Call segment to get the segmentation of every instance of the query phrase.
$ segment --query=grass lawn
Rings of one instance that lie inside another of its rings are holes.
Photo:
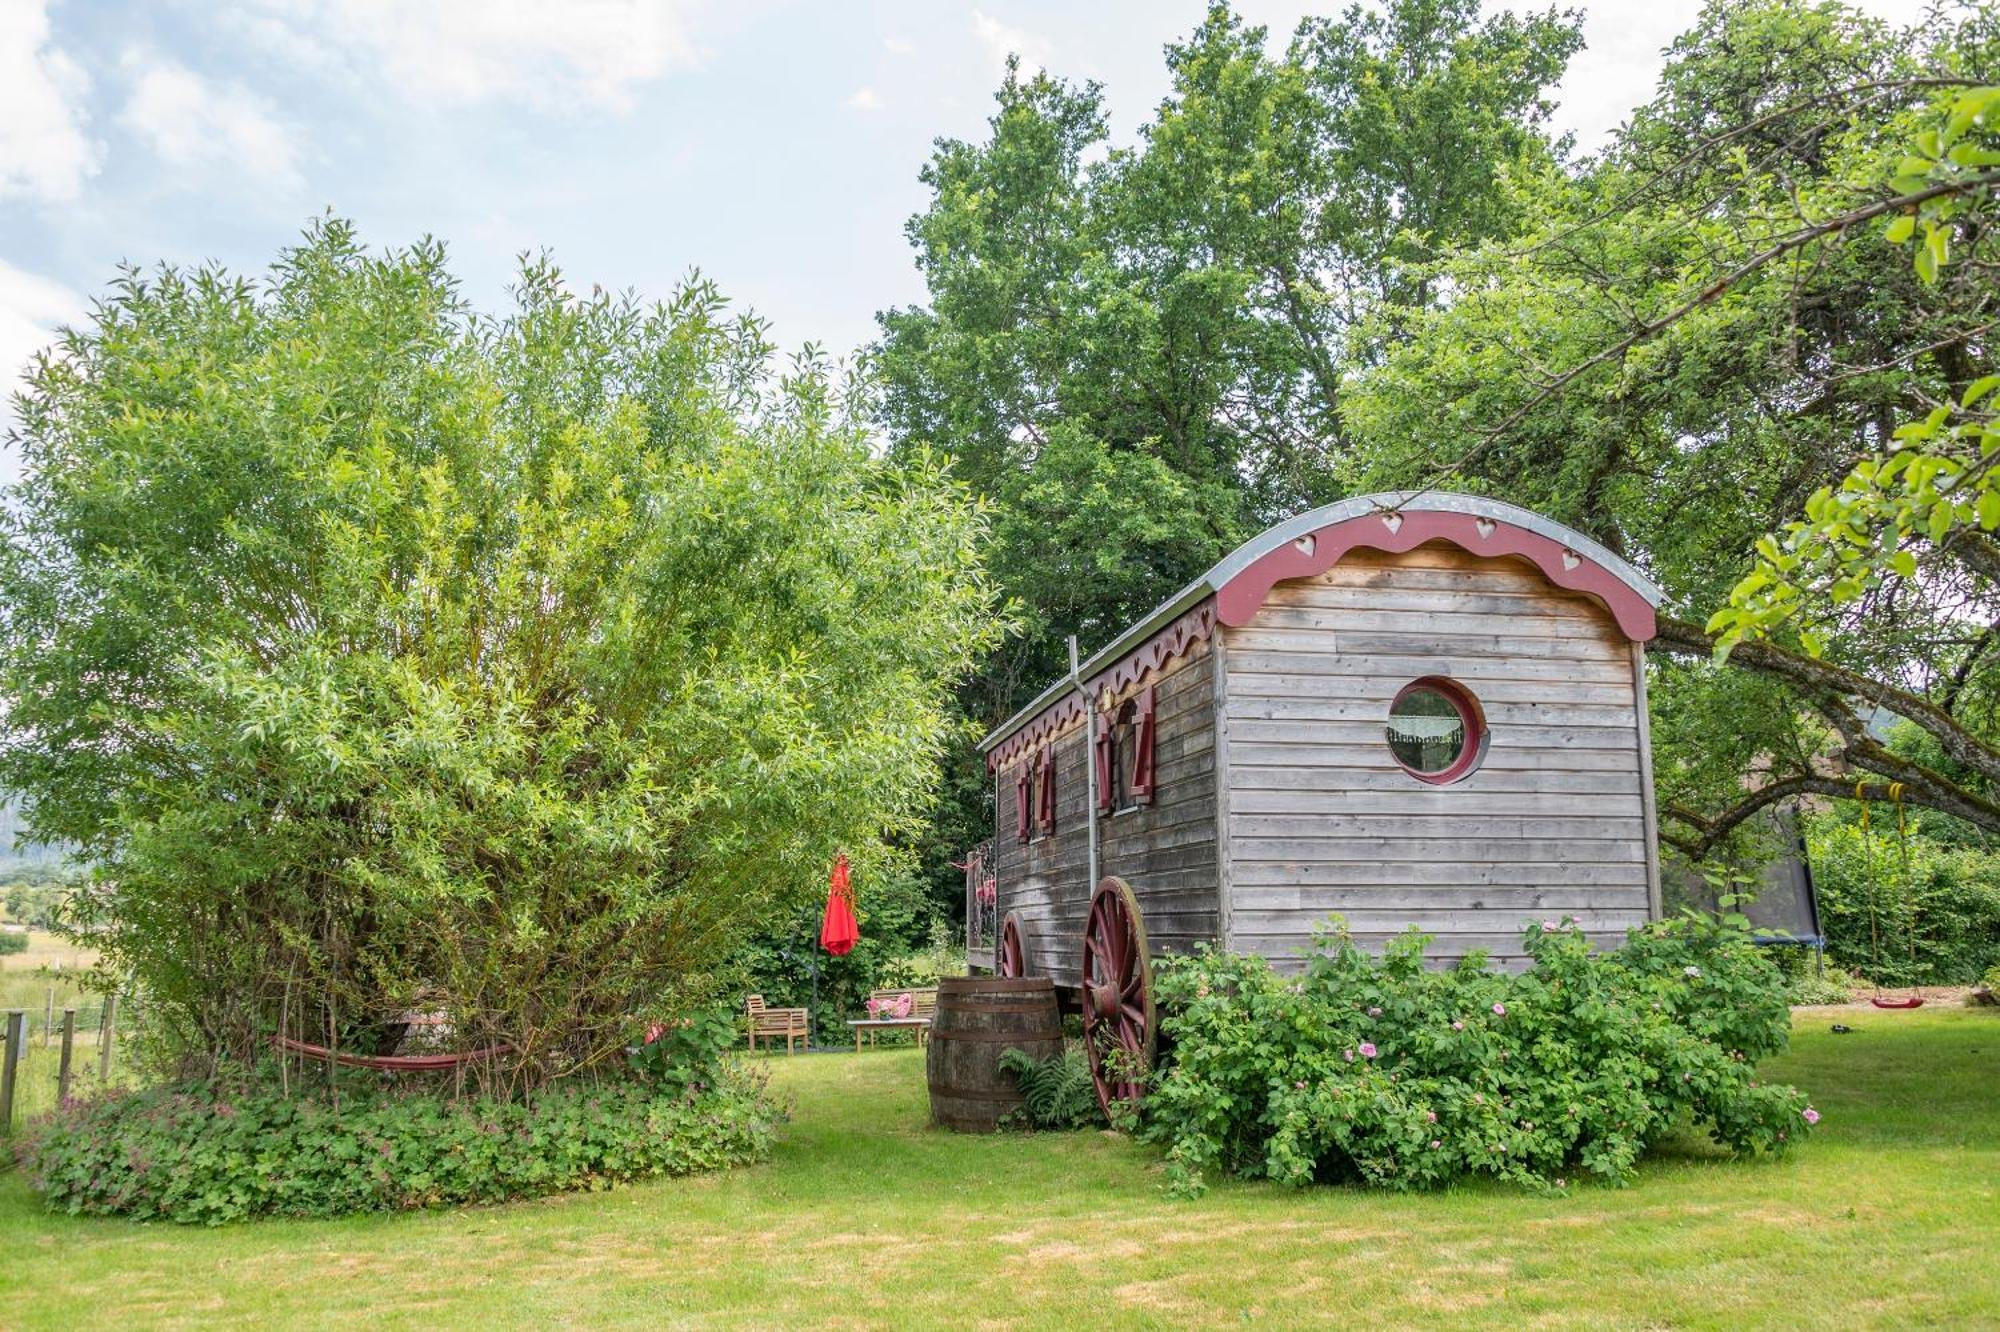
[[[1193,1203],[1165,1199],[1154,1155],[1108,1133],[960,1138],[926,1129],[921,1061],[910,1049],[767,1060],[796,1116],[773,1162],[750,1170],[487,1210],[316,1223],[262,1223],[210,1231],[50,1217],[14,1174],[0,1179],[0,1327],[380,1324],[393,1326],[644,1325],[802,1326],[1180,1326],[1245,1322],[1630,1327],[1967,1327],[2000,1324],[2000,1014],[1935,1008],[1913,1013],[1801,1012],[1793,1053],[1768,1070],[1808,1088],[1826,1119],[1805,1149],[1782,1163],[1733,1164],[1688,1140],[1648,1162],[1637,1185],[1544,1201],[1493,1187],[1417,1196],[1228,1185]],[[1862,1030],[1829,1035],[1831,1017]]]

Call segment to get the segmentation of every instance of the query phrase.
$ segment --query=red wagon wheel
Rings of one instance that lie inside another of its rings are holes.
[[[1010,911],[1005,918],[996,944],[995,957],[996,975],[1005,978],[1021,978],[1028,975],[1029,958],[1028,927],[1018,912]]]
[[[1122,879],[1107,876],[1094,891],[1084,928],[1082,978],[1083,1019],[1086,1051],[1100,1104],[1109,1116],[1113,1103],[1133,1104],[1139,1098],[1141,1083],[1155,1053],[1156,1029],[1147,943],[1138,905],[1129,885]]]

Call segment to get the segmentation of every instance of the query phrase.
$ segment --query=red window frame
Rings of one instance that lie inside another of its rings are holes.
[[[1024,760],[1016,770],[1017,842],[1028,843],[1031,835],[1031,813],[1030,786],[1031,764]]]
[[[1054,747],[1052,743],[1040,751],[1038,767],[1037,795],[1035,809],[1035,826],[1044,835],[1053,834],[1056,824],[1055,804],[1056,800]]]
[[[1107,707],[1098,714],[1094,743],[1098,790],[1097,799],[1099,813],[1106,814],[1118,812],[1116,779],[1119,775],[1117,733],[1119,726],[1131,724],[1133,737],[1131,767],[1127,789],[1131,807],[1151,804],[1154,798],[1155,780],[1156,689],[1150,686],[1117,708]]]
[[[1390,705],[1389,712],[1392,717],[1396,707],[1410,694],[1419,690],[1434,692],[1445,698],[1459,714],[1465,737],[1457,756],[1450,765],[1436,772],[1425,772],[1409,765],[1388,745],[1391,756],[1402,770],[1417,780],[1434,785],[1451,784],[1471,774],[1483,759],[1488,745],[1489,733],[1481,708],[1475,696],[1458,682],[1442,676],[1425,676],[1411,681],[1400,689]],[[1385,744],[1388,744],[1388,724],[1385,718]]]

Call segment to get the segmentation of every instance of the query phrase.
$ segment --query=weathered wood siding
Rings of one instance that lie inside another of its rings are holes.
[[[1396,557],[1360,550],[1320,577],[1278,584],[1254,621],[1223,639],[1227,788],[1224,799],[1230,879],[1230,947],[1296,966],[1316,925],[1338,911],[1359,939],[1374,947],[1412,922],[1438,937],[1431,955],[1445,960],[1482,946],[1504,963],[1521,962],[1520,928],[1527,922],[1574,914],[1594,940],[1610,944],[1650,914],[1650,854],[1635,653],[1598,602],[1552,586],[1532,567],[1433,545]],[[1480,701],[1491,736],[1484,762],[1466,779],[1440,787],[1417,781],[1395,763],[1384,735],[1389,706],[1403,685],[1431,674],[1457,680]]]
[[[1217,835],[1212,653],[1200,643],[1156,677],[1155,802],[1099,819],[1101,874],[1125,877],[1133,886],[1153,953],[1181,951],[1198,941],[1216,941],[1218,925],[1216,854]],[[1054,739],[1057,773],[1055,834],[1023,844],[1015,839],[1014,784],[1018,762],[1033,762],[1033,753],[999,770],[997,787],[1000,815],[996,832],[996,891],[999,916],[1018,909],[1031,927],[1029,964],[1032,974],[1052,976],[1060,986],[1078,984],[1082,927],[1093,885],[1088,876],[1088,764],[1092,758],[1083,725],[1077,725]]]

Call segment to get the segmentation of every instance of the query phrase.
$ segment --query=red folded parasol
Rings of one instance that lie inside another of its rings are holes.
[[[858,924],[854,911],[848,861],[843,851],[838,855],[830,875],[830,883],[820,939],[821,946],[832,955],[840,956],[849,953],[860,939]]]

